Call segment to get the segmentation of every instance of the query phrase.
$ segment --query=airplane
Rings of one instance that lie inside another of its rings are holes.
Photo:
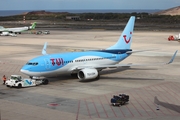
[[[32,23],[32,25],[28,27],[21,27],[9,28],[5,28],[2,26],[0,26],[0,33],[3,34],[3,32],[7,33],[5,32],[13,33],[17,34],[17,33],[21,34],[21,32],[29,30],[35,29],[36,25],[36,22]]]
[[[5,32],[4,32],[0,34],[0,36],[9,36],[16,37],[17,35],[13,33]]]
[[[138,64],[125,64],[127,65],[117,64],[120,62],[131,55],[132,53],[141,52],[143,51],[133,51],[130,48],[132,40],[132,36],[134,27],[135,20],[135,16],[131,16],[126,26],[119,39],[114,45],[107,48],[108,49],[100,50],[93,50],[70,52],[63,53],[47,54],[46,50],[47,46],[47,42],[45,43],[43,48],[42,51],[42,55],[34,58],[30,60],[22,67],[20,71],[25,74],[31,77],[31,78],[36,77],[45,77],[45,78],[58,76],[64,74],[71,74],[72,76],[76,75],[79,79],[81,81],[91,80],[100,78],[100,76],[99,72],[104,69],[109,68],[128,67],[135,66],[139,66]],[[148,65],[148,66],[159,65],[164,65],[172,63],[176,55],[177,51],[176,51],[172,57],[169,62],[165,63],[147,64],[140,64],[140,66]]]

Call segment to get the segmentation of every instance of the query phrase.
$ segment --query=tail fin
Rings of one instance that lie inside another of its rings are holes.
[[[30,29],[35,29],[36,25],[36,22],[32,23],[32,25],[30,27]]]
[[[112,46],[106,49],[112,50],[110,49],[130,49],[131,44],[132,40],[131,40],[133,32],[135,20],[135,17],[133,16],[131,16],[125,28],[116,44],[115,44]]]
[[[47,55],[46,49],[47,47],[47,43],[46,41],[42,50],[42,54],[45,55]]]

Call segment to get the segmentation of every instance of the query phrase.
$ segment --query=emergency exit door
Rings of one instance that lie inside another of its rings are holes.
[[[44,59],[45,63],[46,69],[50,69],[50,60],[48,59]]]

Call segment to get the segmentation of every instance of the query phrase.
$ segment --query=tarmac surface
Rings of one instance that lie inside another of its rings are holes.
[[[0,119],[3,120],[78,120],[140,120],[179,120],[180,114],[180,61],[180,55],[178,52],[173,64],[157,66],[146,66],[126,68],[111,69],[107,69],[101,72],[101,76],[100,80],[85,82],[79,82],[79,80],[68,75],[58,76],[60,77],[49,78],[50,82],[48,85],[43,85],[39,86],[19,89],[15,88],[8,88],[0,83]],[[50,30],[51,34],[49,35],[21,34],[16,37],[4,36],[0,36],[0,76],[6,75],[8,77],[13,74],[19,74],[24,77],[28,77],[23,74],[19,71],[24,64],[29,60],[37,56],[41,55],[41,51],[45,42],[48,42],[47,53],[53,53],[71,51],[76,51],[94,49],[104,49],[114,44],[118,39],[121,31],[88,30],[75,31],[68,29],[70,30]],[[144,50],[151,49],[153,50],[134,54],[120,63],[126,64],[131,63],[165,63],[169,61],[176,50],[180,50],[180,43],[173,41],[170,42],[167,40],[168,36],[176,34],[171,32],[162,32],[154,31],[152,32],[134,31],[133,37],[132,48],[134,50]],[[113,95],[117,95],[120,93],[125,93],[130,96],[130,100],[128,104],[120,107],[114,107],[110,105],[110,100]]]

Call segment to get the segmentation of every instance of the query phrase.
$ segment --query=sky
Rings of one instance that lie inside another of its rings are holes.
[[[0,10],[70,10],[74,9],[78,10],[85,9],[108,9],[166,9],[178,6],[180,5],[180,0],[0,0]]]

